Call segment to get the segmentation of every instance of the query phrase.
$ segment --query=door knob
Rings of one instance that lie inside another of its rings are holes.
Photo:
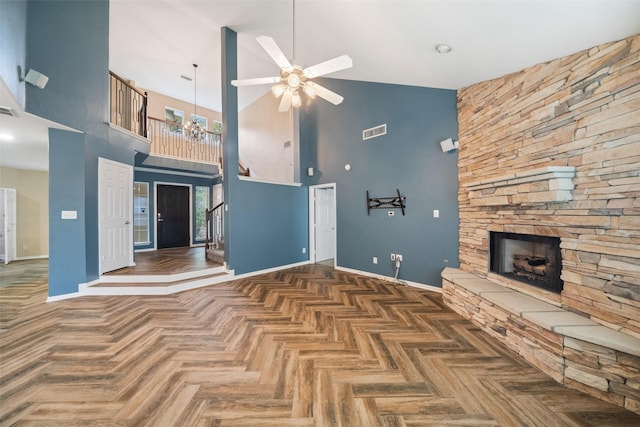
[[[130,221],[125,221],[125,225],[129,225],[130,223]]]

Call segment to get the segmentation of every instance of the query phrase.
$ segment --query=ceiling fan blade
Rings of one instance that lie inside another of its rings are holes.
[[[256,38],[258,42],[268,54],[276,63],[281,69],[291,69],[292,65],[281,50],[276,43],[273,38],[266,36],[260,36]]]
[[[231,83],[232,85],[237,87],[253,85],[270,84],[278,83],[282,80],[280,77],[265,77],[261,78],[246,79],[238,80],[232,80]]]
[[[304,69],[303,72],[304,76],[308,78],[312,78],[335,72],[352,67],[353,63],[352,59],[347,55],[344,55],[334,58]]]
[[[314,82],[313,88],[315,91],[316,95],[322,98],[335,105],[340,104],[344,98],[338,94]]]
[[[291,105],[292,99],[292,92],[288,91],[285,91],[282,96],[281,102],[280,102],[278,110],[280,112],[285,112],[289,110]]]

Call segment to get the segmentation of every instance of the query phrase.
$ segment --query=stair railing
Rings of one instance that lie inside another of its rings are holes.
[[[147,102],[148,98],[147,93],[139,90],[127,81],[109,70],[110,80],[110,122],[113,124],[147,138]]]
[[[215,249],[219,246],[219,242],[223,241],[223,220],[222,207],[225,202],[221,202],[211,209],[206,209],[206,229],[205,248],[209,249],[212,245]],[[212,228],[212,235],[210,238],[209,232]],[[211,228],[210,224],[214,225]]]

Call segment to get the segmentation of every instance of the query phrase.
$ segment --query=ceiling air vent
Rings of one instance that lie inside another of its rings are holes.
[[[387,124],[383,124],[378,126],[371,128],[363,130],[363,140],[367,140],[376,137],[384,135],[387,133]]]
[[[5,115],[15,117],[17,116],[15,112],[11,107],[1,106],[0,107],[0,115]]]

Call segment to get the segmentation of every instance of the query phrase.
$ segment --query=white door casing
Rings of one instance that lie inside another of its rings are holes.
[[[100,269],[100,274],[133,265],[133,227],[132,223],[133,181],[133,167],[128,165],[101,158],[99,158],[99,182],[98,187],[99,233]]]
[[[2,258],[5,264],[15,260],[17,255],[16,240],[16,202],[17,204],[16,190],[9,188],[0,189],[3,193],[2,200],[3,219],[2,232],[4,241]]]
[[[318,262],[336,258],[336,214],[335,191],[335,184],[327,184],[310,187],[310,249],[310,258],[311,262]]]

